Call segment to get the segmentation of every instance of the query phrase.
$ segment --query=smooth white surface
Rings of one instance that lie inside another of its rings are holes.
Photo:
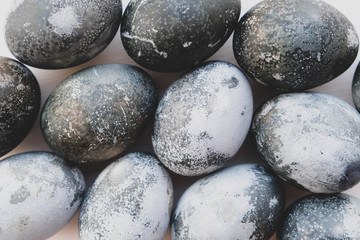
[[[102,63],[124,63],[136,65],[127,55],[122,46],[119,32],[112,42],[101,54],[91,61],[76,67],[62,70],[43,70],[29,67],[39,81],[42,93],[42,105],[53,88],[69,75],[85,67]],[[332,94],[352,104],[351,89],[351,83],[356,66],[359,61],[359,56],[352,66],[342,75],[330,82],[322,86],[311,90]],[[3,158],[17,153],[36,150],[43,150],[50,151],[43,139],[40,132],[39,121],[39,116],[32,130],[25,140],[16,148],[5,156]],[[348,0],[344,1],[336,0],[325,0],[342,12],[353,23],[359,35],[360,31],[360,26],[359,1],[355,0]],[[228,165],[251,162],[260,162],[259,157],[249,137],[240,150]],[[5,43],[3,27],[5,22],[5,16],[11,2],[11,0],[6,0],[1,2],[0,14],[1,18],[0,27],[0,55],[14,58],[10,53]],[[166,88],[176,79],[182,74],[180,73],[165,74],[146,70],[155,80],[161,96]],[[50,239],[53,240],[74,240],[78,239],[77,222],[77,215],[64,229]],[[275,95],[276,93],[250,80],[253,89],[255,108],[269,97]],[[214,60],[224,60],[233,63],[237,65],[232,52],[232,36],[221,49],[209,59]],[[196,178],[183,177],[172,175],[175,191],[175,199],[177,200],[182,193]],[[150,129],[148,129],[139,140],[136,144],[131,147],[127,152],[136,151],[149,151],[153,152],[150,137]],[[307,193],[298,190],[284,183],[287,193],[287,202],[288,204]],[[261,0],[242,0],[242,5],[241,16],[251,7]],[[85,173],[90,184],[101,169],[97,169],[93,167],[86,170]],[[360,184],[345,192],[360,198]],[[123,6],[126,6],[129,0],[123,0]],[[169,233],[165,239],[170,239]]]

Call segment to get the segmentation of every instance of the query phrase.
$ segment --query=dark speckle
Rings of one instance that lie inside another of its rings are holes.
[[[13,204],[17,204],[23,202],[30,196],[30,192],[28,190],[25,186],[21,186],[16,192],[11,195],[10,199],[10,203]]]
[[[239,83],[239,80],[237,78],[233,77],[229,79],[224,79],[222,83],[224,85],[229,87],[227,88],[231,88],[229,89],[237,87]]]

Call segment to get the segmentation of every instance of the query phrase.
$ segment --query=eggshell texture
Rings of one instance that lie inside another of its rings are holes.
[[[330,95],[319,93],[304,93],[282,94],[267,101],[257,112],[254,117],[252,128],[255,138],[258,151],[263,158],[273,169],[278,174],[287,181],[299,187],[314,193],[331,193],[340,192],[350,188],[360,181],[360,115],[354,108],[344,101]]]
[[[256,164],[243,164],[227,168],[214,174],[208,176],[196,182],[183,194],[178,203],[172,219],[171,232],[172,239],[178,239],[205,240],[210,239],[217,240],[239,240],[262,239],[269,239],[275,231],[277,222],[283,210],[285,201],[284,192],[280,180],[273,176],[268,170],[261,166]]]
[[[352,96],[354,104],[357,110],[360,112],[360,63],[359,63],[354,74],[352,85]]]
[[[360,239],[360,200],[352,196],[343,194],[337,195],[309,195],[297,201],[289,208],[284,216],[284,219],[277,233],[277,240],[288,239],[310,239],[314,240],[333,239]]]
[[[121,26],[121,38],[125,49],[131,58],[139,64],[152,70],[166,72],[172,72],[184,70],[199,64],[212,55],[225,43],[232,33],[236,25],[240,15],[240,0],[199,0],[195,1],[183,0],[157,0],[153,1],[143,0],[131,1],[125,10]]]
[[[350,67],[357,55],[359,46],[359,40],[355,29],[346,17],[335,8],[320,0],[268,0],[261,2],[248,11],[241,19],[234,32],[233,46],[235,57],[241,68],[249,77],[264,85],[280,90],[289,91],[296,91],[308,89],[321,85],[337,77]]]
[[[85,181],[83,175],[77,168],[67,165],[65,161],[53,154],[45,152],[29,152],[12,156],[0,161],[0,216],[0,239],[23,240],[38,240],[47,239],[65,226],[73,216],[82,202],[82,198],[85,188]]]
[[[14,60],[8,58],[0,57],[0,157],[6,154],[18,145],[27,135],[31,129],[35,121],[40,108],[41,93],[37,80],[30,70],[22,64]]]
[[[9,48],[13,55],[22,62],[29,65],[40,68],[52,69],[65,68],[81,64],[91,59],[100,53],[111,41],[119,28],[122,12],[121,0],[107,0],[109,1],[95,0],[90,1],[82,0],[14,0],[6,20],[5,33],[6,41]]]
[[[119,155],[128,146],[133,143],[155,111],[157,100],[157,93],[153,82],[149,75],[137,67],[119,64],[108,64],[94,66],[80,71],[70,76],[54,89],[44,106],[41,118],[41,128],[44,137],[51,149],[66,160],[83,163],[109,160]]]
[[[171,180],[168,174],[157,159],[151,155],[143,153],[130,153],[119,159],[108,166],[98,177],[93,185],[88,192],[80,213],[79,222],[80,239],[87,240],[100,239],[104,240],[123,239],[147,239],[160,240],[164,239],[169,224],[173,200],[173,188]]]
[[[179,174],[189,176],[205,174],[216,170],[223,166],[240,148],[249,130],[253,111],[253,99],[250,86],[246,78],[238,68],[230,63],[219,61],[214,61],[205,64],[182,76],[167,89],[156,110],[152,141],[155,152],[162,163],[172,171]]]

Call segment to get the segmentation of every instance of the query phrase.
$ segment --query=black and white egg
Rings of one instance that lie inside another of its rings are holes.
[[[119,159],[108,166],[98,177],[95,182],[86,195],[80,214],[79,221],[80,240],[94,240],[99,238],[104,239],[164,239],[169,225],[171,212],[173,201],[173,188],[171,180],[166,170],[154,156],[143,153],[130,153]]]
[[[264,85],[283,91],[298,91],[313,88],[328,82],[341,74],[350,67],[357,55],[359,46],[359,40],[355,28],[345,16],[332,6],[320,0],[269,0],[262,1],[247,12],[241,19],[234,32],[233,45],[234,54],[241,69],[251,78]]]
[[[149,119],[154,113],[157,102],[157,92],[152,79],[147,73],[136,67],[122,64],[107,64],[89,67],[70,76],[57,86],[50,95],[44,106],[41,117],[41,129],[44,137],[50,148],[60,156],[67,160],[84,163],[109,160],[121,154],[129,145],[133,143],[145,127]]]
[[[275,97],[264,103],[254,116],[252,130],[258,151],[266,163],[270,165],[277,174],[290,183],[305,190],[316,193],[335,193],[349,189],[360,181],[360,115],[351,105],[340,99],[330,95],[322,93],[309,92],[302,93],[283,94]]]
[[[187,73],[177,80],[167,89],[156,110],[152,141],[155,152],[162,163],[173,172],[187,176],[192,176],[204,174],[214,171],[220,168],[238,151],[246,137],[251,123],[253,108],[253,98],[251,88],[244,74],[235,66],[229,63],[220,61],[213,61],[205,64]]]
[[[360,199],[347,194],[340,194],[338,195],[309,195],[297,201],[291,205],[284,215],[283,220],[277,232],[277,240],[294,239],[309,239],[313,240],[334,239],[360,239]]]
[[[5,28],[5,36],[8,47],[14,56],[23,63],[39,68],[54,69],[70,67],[83,63],[91,59],[100,53],[111,41],[118,30],[122,14],[122,9],[121,0],[110,0],[106,1],[98,0],[89,1],[83,0],[13,0],[7,18]]]
[[[0,161],[0,223],[0,239],[25,240],[41,240],[46,239],[53,235],[65,226],[71,219],[78,209],[82,201],[85,188],[85,181],[81,172],[76,168],[68,165],[64,160],[53,154],[45,152],[29,152],[12,156]]]
[[[183,0],[157,0],[153,1],[141,0],[136,1],[131,1],[125,10],[121,26],[121,36],[122,42],[126,51],[133,60],[142,66],[152,70],[164,72],[170,72],[181,71],[193,67],[207,59],[212,55],[223,45],[233,32],[239,18],[241,5],[239,0],[199,0],[195,1]]]
[[[172,239],[212,239],[216,240],[233,239],[241,240],[258,239],[268,239],[272,236],[276,229],[277,224],[284,208],[285,200],[283,188],[280,180],[273,175],[265,168],[256,164],[243,164],[227,168],[199,180],[189,187],[181,197],[178,203],[172,218],[171,233]]]

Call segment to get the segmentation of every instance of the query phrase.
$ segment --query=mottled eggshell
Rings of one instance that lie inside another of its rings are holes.
[[[336,239],[360,239],[360,199],[344,194],[337,195],[309,195],[297,201],[291,205],[284,215],[284,218],[277,233],[277,240],[298,239],[309,239],[313,240]]]
[[[251,78],[264,85],[283,91],[296,91],[308,89],[321,85],[337,77],[350,67],[357,55],[359,44],[358,36],[354,27],[345,16],[332,6],[320,0],[268,0],[261,2],[248,11],[241,19],[235,30],[233,41],[233,48],[236,59],[243,71]]]
[[[216,170],[223,166],[238,151],[247,135],[251,122],[253,110],[253,100],[251,88],[246,78],[238,68],[230,63],[219,61],[213,61],[205,64],[185,74],[167,89],[156,110],[152,141],[155,152],[162,163],[172,171],[178,174],[189,176],[205,174]]]
[[[64,160],[53,154],[45,152],[28,152],[15,155],[0,161],[0,239],[23,240],[40,240],[47,239],[65,226],[75,214],[81,203],[85,189],[85,181],[83,175],[77,168],[67,165]]]
[[[328,94],[309,92],[303,93],[282,94],[267,101],[255,114],[252,127],[258,151],[263,158],[273,169],[281,177],[294,185],[314,193],[331,193],[340,192],[350,188],[360,181],[360,115],[354,108],[344,101]]]
[[[119,159],[108,166],[98,177],[95,182],[86,195],[80,214],[79,221],[80,240],[89,240],[100,239],[104,240],[125,239],[149,239],[160,240],[164,239],[170,221],[170,217],[173,201],[173,188],[171,180],[165,169],[155,157],[151,155],[143,153],[130,153]]]
[[[185,191],[178,203],[172,219],[171,232],[172,239],[221,240],[239,240],[262,239],[269,239],[275,231],[277,223],[283,211],[285,201],[284,192],[280,180],[273,176],[268,170],[261,166],[256,164],[243,164],[227,168],[197,181]]]
[[[84,0],[14,0],[6,20],[5,31],[5,37],[8,46],[13,55],[23,63],[39,68],[54,69],[71,67],[85,62],[91,59],[100,53],[111,41],[119,28],[122,12],[121,0],[94,0],[90,1]]]
[[[29,69],[22,64],[14,60],[8,58],[0,57],[0,157],[7,153],[17,146],[27,135],[31,129],[37,117],[40,107],[41,96],[39,85],[36,78]]]
[[[133,66],[120,64],[106,64],[89,67],[70,76],[54,89],[45,103],[41,117],[41,129],[44,137],[51,149],[66,160],[83,163],[109,160],[119,155],[128,146],[136,140],[155,110],[157,101],[157,92],[150,76],[139,68]]]
[[[131,58],[141,65],[152,70],[166,72],[172,72],[184,70],[194,66],[204,61],[216,52],[226,41],[232,33],[236,25],[240,15],[240,0],[199,0],[195,1],[183,0],[157,0],[153,1],[141,0],[136,1],[131,1],[125,10],[121,26],[121,38],[125,49]]]
[[[352,98],[355,106],[358,111],[360,112],[360,63],[359,63],[354,74],[352,85]]]

